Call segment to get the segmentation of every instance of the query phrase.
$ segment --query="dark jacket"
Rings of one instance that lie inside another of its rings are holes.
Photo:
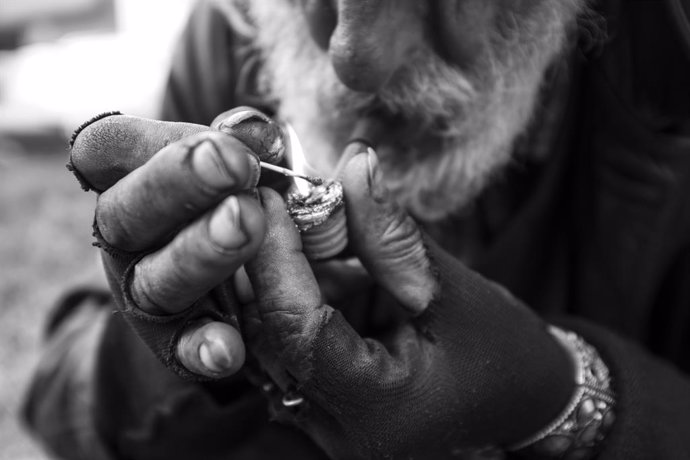
[[[554,72],[567,81],[565,108],[555,123],[545,162],[521,158],[481,197],[472,216],[447,223],[444,232],[446,240],[468,219],[482,230],[483,245],[471,265],[483,275],[503,285],[547,319],[579,333],[598,349],[611,368],[618,397],[617,421],[601,455],[601,459],[690,459],[690,354],[690,26],[687,1],[608,0],[582,21],[580,42],[567,67]],[[212,384],[184,383],[163,368],[117,315],[110,318],[100,350],[95,411],[98,430],[111,451],[124,458],[234,458],[320,458],[321,454],[301,433],[267,421],[266,405],[259,391],[240,376]],[[163,112],[165,119],[208,124],[217,114],[243,103],[271,111],[271,104],[256,91],[257,53],[246,39],[235,32],[221,12],[204,1],[194,13],[175,58]]]

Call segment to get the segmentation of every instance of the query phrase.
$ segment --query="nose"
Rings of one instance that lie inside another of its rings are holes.
[[[425,1],[413,0],[338,0],[337,9],[337,23],[330,39],[328,50],[335,71],[341,81],[351,89],[363,92],[377,92],[405,62],[411,52],[424,37],[423,22]]]

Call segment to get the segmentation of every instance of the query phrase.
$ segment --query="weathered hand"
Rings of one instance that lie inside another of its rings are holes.
[[[294,407],[284,407],[279,398],[272,404],[277,417],[299,425],[334,458],[412,458],[450,458],[465,450],[490,445],[506,445],[536,432],[553,419],[567,402],[573,388],[571,365],[567,356],[548,333],[542,321],[499,286],[474,273],[421,234],[413,220],[393,204],[379,185],[375,154],[359,154],[348,162],[342,175],[346,198],[350,244],[373,279],[392,294],[411,317],[385,337],[361,338],[336,309],[324,304],[321,288],[301,250],[300,237],[286,213],[281,197],[271,190],[261,188],[261,198],[267,221],[267,235],[256,256],[245,265],[254,295],[244,296],[247,344],[281,391],[301,395],[305,402]]]
[[[159,358],[180,375],[190,378],[227,376],[237,371],[245,360],[244,344],[238,331],[237,306],[233,291],[226,282],[236,270],[256,253],[266,232],[263,212],[254,194],[259,175],[258,155],[271,155],[253,139],[275,135],[274,127],[266,124],[265,131],[237,132],[223,122],[240,108],[219,117],[211,127],[155,121],[120,115],[107,117],[87,125],[75,138],[71,158],[72,166],[85,184],[99,192],[95,222],[105,268],[118,306],[139,335]]]

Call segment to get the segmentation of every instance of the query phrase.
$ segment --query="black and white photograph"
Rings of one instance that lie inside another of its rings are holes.
[[[0,460],[267,460],[271,459],[690,460],[690,0],[0,0]]]

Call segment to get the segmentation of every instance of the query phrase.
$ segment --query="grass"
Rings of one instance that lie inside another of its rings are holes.
[[[23,154],[8,152],[9,148],[0,146],[0,459],[25,460],[40,460],[48,458],[22,428],[17,415],[28,382],[39,355],[41,334],[47,312],[52,304],[66,288],[86,279],[96,268],[96,251],[91,246],[90,225],[96,196],[82,192],[73,176],[65,170],[66,153],[57,145],[56,152],[49,154]]]

